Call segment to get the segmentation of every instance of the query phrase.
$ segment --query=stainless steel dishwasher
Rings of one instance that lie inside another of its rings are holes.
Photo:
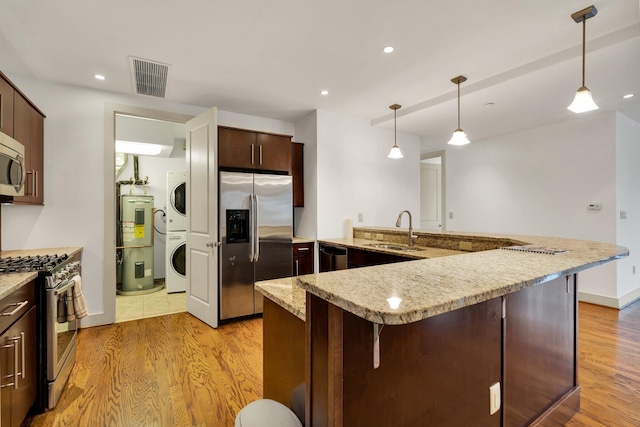
[[[321,243],[320,246],[320,258],[319,262],[320,272],[323,272],[346,269],[347,267],[347,248],[339,246],[337,246]]]

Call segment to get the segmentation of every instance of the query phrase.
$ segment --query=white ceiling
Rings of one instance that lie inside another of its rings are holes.
[[[582,25],[574,22],[569,15],[594,3],[599,13],[587,22],[586,81],[602,111],[619,110],[640,122],[640,2],[636,0],[602,0],[591,3],[573,0],[395,0],[225,0],[112,0],[103,2],[82,0],[3,0],[0,15],[0,69],[7,74],[20,74],[53,81],[123,93],[134,94],[128,58],[133,56],[171,65],[166,100],[272,118],[295,121],[317,108],[369,119],[373,126],[393,127],[393,114],[388,106],[397,102],[404,107],[398,111],[398,131],[421,135],[424,151],[444,145],[456,125],[456,87],[449,79],[463,73],[469,80],[461,85],[462,126],[472,141],[574,118],[566,108],[580,84]],[[382,47],[394,45],[395,53],[383,54]],[[108,77],[102,82],[92,78],[96,72]],[[622,94],[635,93],[636,97],[623,101]],[[326,97],[319,94],[324,88],[331,93]]]

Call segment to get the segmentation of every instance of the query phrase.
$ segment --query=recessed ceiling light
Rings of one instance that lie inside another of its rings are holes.
[[[627,99],[630,98],[631,98],[635,95],[633,94],[627,94],[623,96],[623,98]]]
[[[495,104],[493,102],[489,102],[485,104],[484,103],[485,107],[493,107]]]
[[[105,76],[100,74],[95,74],[94,77],[95,79],[100,80],[105,80]]]
[[[320,93],[322,94],[320,95],[327,95],[330,93],[326,90],[322,90]]]
[[[394,47],[390,46],[388,46],[383,49],[384,54],[385,53],[390,53],[394,51]]]

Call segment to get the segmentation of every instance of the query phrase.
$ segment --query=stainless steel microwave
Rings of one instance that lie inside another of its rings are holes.
[[[25,148],[22,144],[0,131],[0,196],[24,196],[25,168],[24,160],[25,158]]]

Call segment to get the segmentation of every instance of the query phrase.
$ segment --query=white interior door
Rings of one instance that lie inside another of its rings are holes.
[[[218,326],[219,319],[218,288],[218,257],[219,245],[218,241],[217,208],[217,109],[214,107],[187,122],[186,150],[187,174],[186,186],[187,192],[187,242],[186,265],[187,272],[186,297],[186,308],[188,312],[214,328]]]
[[[421,208],[420,229],[429,230],[440,230],[442,222],[441,215],[442,208],[441,207],[442,200],[441,193],[441,164],[421,163]]]

